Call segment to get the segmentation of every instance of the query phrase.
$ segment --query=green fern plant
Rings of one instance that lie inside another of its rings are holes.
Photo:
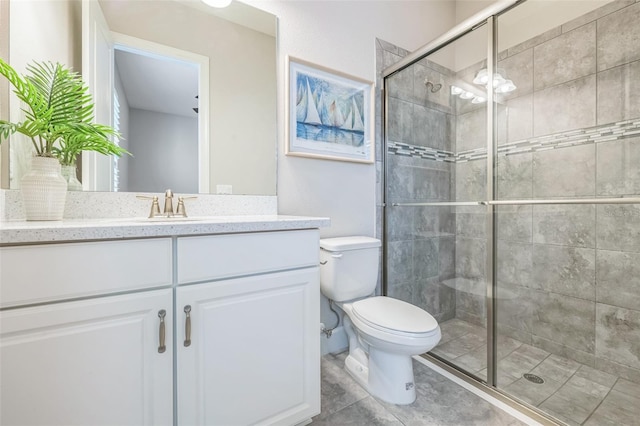
[[[95,151],[102,154],[119,156],[128,152],[111,141],[111,138],[120,136],[111,127],[94,123],[94,102],[81,76],[59,63],[43,62],[34,62],[27,66],[27,75],[21,77],[9,64],[0,58],[0,74],[6,78],[13,87],[13,91],[24,104],[25,121],[14,123],[0,119],[0,143],[16,132],[24,135],[32,141],[37,156],[52,157],[58,158],[63,165],[73,165],[78,155],[83,151]]]

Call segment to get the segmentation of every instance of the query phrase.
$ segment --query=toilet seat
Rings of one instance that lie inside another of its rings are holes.
[[[439,329],[437,321],[427,312],[415,306],[403,301],[389,297],[377,296],[357,301],[351,304],[351,312],[355,318],[370,327],[381,332],[392,334],[396,336],[403,336],[411,338],[429,338],[435,334],[439,334]]]

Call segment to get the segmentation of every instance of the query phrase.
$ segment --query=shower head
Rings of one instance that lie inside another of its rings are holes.
[[[442,87],[442,84],[435,84],[427,80],[426,79],[424,83],[428,91],[429,89],[431,93],[435,93],[439,91]]]

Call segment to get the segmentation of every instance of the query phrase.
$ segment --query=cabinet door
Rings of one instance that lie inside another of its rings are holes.
[[[173,423],[172,396],[173,363],[172,336],[172,291],[168,289],[121,296],[115,296],[8,310],[0,313],[0,423],[8,425],[166,425]],[[166,351],[159,353],[161,319],[158,312],[164,310]]]
[[[176,299],[177,345],[178,425],[291,425],[299,423],[320,412],[319,284],[318,267],[293,271],[268,274],[181,287],[177,288]],[[187,323],[185,308],[190,309],[191,333],[190,345],[185,346]]]

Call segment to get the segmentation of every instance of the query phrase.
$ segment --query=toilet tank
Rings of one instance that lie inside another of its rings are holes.
[[[321,292],[329,299],[339,302],[370,296],[374,291],[377,285],[379,254],[381,244],[380,240],[368,237],[356,236],[350,237],[320,239],[320,280]]]

